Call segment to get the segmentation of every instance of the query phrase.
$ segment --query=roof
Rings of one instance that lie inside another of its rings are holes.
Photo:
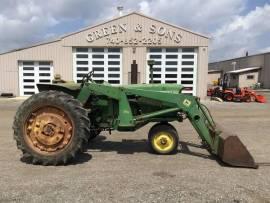
[[[6,52],[0,53],[0,55],[2,55],[13,52],[18,51],[24,50],[25,49],[32,48],[37,46],[44,45],[56,42],[62,40],[60,39],[55,39],[53,40],[41,42],[38,42],[24,47],[13,49]]]
[[[132,15],[139,15],[146,18],[171,26],[178,29],[181,29],[187,32],[203,37],[209,39],[210,37],[206,35],[196,32],[190,30],[179,26],[168,23],[164,21],[159,20],[134,11],[125,15],[114,18],[111,19],[101,23],[91,26],[89,26],[79,30],[80,31],[73,32],[60,36],[60,37],[53,40],[44,42],[36,43],[31,45],[16,49],[11,50],[6,52],[0,53],[0,55],[6,54],[12,52],[18,51],[34,47],[51,43],[59,41],[65,38],[87,30],[90,29],[100,26],[113,21],[116,20]]]
[[[243,73],[244,72],[253,71],[261,69],[261,67],[248,67],[250,68],[246,68],[232,71],[228,71],[227,73],[236,74]]]
[[[139,15],[146,18],[171,26],[178,29],[181,29],[187,32],[203,37],[209,39],[210,37],[204,34],[203,34],[189,30],[190,29],[185,28],[172,24],[169,23],[164,21],[153,18],[138,12],[134,11],[134,12],[129,13],[125,15],[120,16],[104,22],[97,24],[93,26],[86,27],[78,31],[67,34],[62,36],[61,38],[64,38],[69,36],[75,34],[82,32],[86,30],[94,28],[102,25],[113,21],[116,20],[132,15]]]
[[[208,70],[208,73],[221,73],[223,71],[221,70]]]
[[[212,64],[220,63],[228,61],[232,61],[240,59],[252,57],[262,55],[270,54],[270,52],[265,52],[263,53],[257,53],[252,55],[244,56],[237,57],[228,59],[221,60],[208,63],[211,65]]]

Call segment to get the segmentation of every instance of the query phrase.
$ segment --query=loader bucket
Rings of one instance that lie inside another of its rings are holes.
[[[240,140],[238,136],[225,132],[227,131],[222,131],[219,135],[219,139],[218,154],[219,158],[225,163],[232,166],[241,167],[254,168],[258,168],[258,166],[255,162],[252,156],[245,146]]]

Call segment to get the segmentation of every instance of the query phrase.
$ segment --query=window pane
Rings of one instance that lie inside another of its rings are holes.
[[[23,73],[23,76],[34,76],[34,73]]]
[[[178,52],[178,48],[166,48],[166,52]]]
[[[104,58],[104,55],[92,55],[92,58]]]
[[[120,52],[120,48],[108,48],[108,52]]]
[[[23,61],[23,65],[34,65],[34,62],[29,62],[25,61],[24,63]]]
[[[149,51],[152,52],[162,52],[162,49],[160,48],[150,48]]]
[[[181,77],[184,78],[193,78],[193,74],[181,74]]]
[[[150,58],[153,59],[161,59],[161,55],[150,55]]]
[[[104,52],[104,49],[102,48],[92,48],[92,52]]]
[[[86,54],[77,54],[76,57],[79,58],[88,58],[88,55]]]
[[[169,59],[177,59],[178,57],[178,55],[166,55],[166,58]]]
[[[176,72],[177,70],[177,68],[166,68],[166,71],[171,72]]]
[[[120,77],[120,74],[108,74],[108,77]]]
[[[88,65],[88,61],[77,61],[76,63],[79,65]]]
[[[111,84],[120,84],[120,81],[118,80],[109,80],[108,82]]]
[[[177,61],[166,61],[166,65],[177,65]]]
[[[182,58],[185,59],[193,59],[194,57],[194,55],[182,55]]]
[[[23,70],[34,70],[34,67],[23,67]]]
[[[108,58],[115,58],[113,59],[118,58],[116,59],[120,58],[120,55],[108,55]]]
[[[88,52],[88,48],[77,48],[76,51],[79,52]]]
[[[77,67],[77,71],[88,71],[88,67]]]
[[[39,76],[50,76],[50,73],[39,73]]]
[[[42,83],[50,83],[51,81],[47,79],[40,79],[39,82]]]
[[[168,78],[177,78],[177,74],[166,74],[165,77]]]
[[[182,65],[194,65],[194,61],[182,61]]]
[[[39,62],[39,65],[50,65],[50,62],[46,61],[42,61],[44,62]]]
[[[182,48],[182,52],[194,52],[194,48]]]
[[[193,70],[193,68],[182,68],[182,71],[185,72],[192,72]]]
[[[118,67],[109,67],[108,70],[111,71],[120,71],[120,68]]]
[[[93,67],[93,71],[104,71],[104,68],[102,67]]]
[[[109,60],[108,65],[120,65],[120,61],[110,61]]]
[[[93,77],[104,77],[104,74],[94,74]]]
[[[104,65],[104,61],[92,61],[92,65]]]
[[[181,81],[181,84],[193,84],[193,81]]]
[[[50,67],[39,67],[39,70],[42,71],[50,71]]]

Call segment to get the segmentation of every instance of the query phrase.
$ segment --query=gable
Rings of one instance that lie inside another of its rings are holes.
[[[62,38],[62,45],[65,46],[109,46],[117,46],[121,47],[130,46],[175,46],[179,47],[184,46],[208,46],[208,38],[205,36],[159,21],[145,16],[137,13],[133,13],[126,15],[90,28],[68,35]]]

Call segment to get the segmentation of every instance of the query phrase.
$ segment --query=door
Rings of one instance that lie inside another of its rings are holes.
[[[74,81],[80,83],[84,75],[93,70],[94,71],[93,80],[96,82],[101,82],[105,81],[111,84],[122,84],[122,48],[92,48],[88,47],[80,48],[73,48],[73,77]]]
[[[19,84],[20,96],[30,96],[36,93],[38,93],[38,90],[36,84],[39,83],[51,84],[53,79],[53,67],[52,62],[48,61],[20,61],[19,64]]]
[[[175,83],[183,85],[186,88],[182,91],[185,93],[196,95],[196,83],[197,79],[196,75],[197,71],[197,54],[195,48],[149,48],[147,55],[147,60],[151,59],[156,61],[155,62],[153,74],[153,79],[154,83]],[[146,78],[146,82],[150,84],[150,77],[149,66],[147,65]]]

